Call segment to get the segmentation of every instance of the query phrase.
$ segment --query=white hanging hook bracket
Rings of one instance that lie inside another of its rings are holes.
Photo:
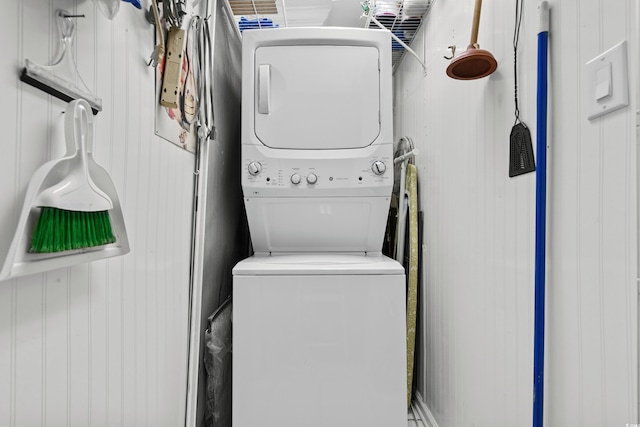
[[[406,153],[395,158],[394,159],[394,164],[398,164],[404,162],[404,161],[416,156],[419,154],[419,150],[416,148]]]
[[[370,22],[372,22],[382,29],[388,31],[393,39],[397,42],[410,54],[415,57],[415,59],[419,62],[423,69],[424,76],[428,75],[427,74],[427,67],[423,60],[419,57],[417,53],[413,50],[403,41],[398,37],[390,31],[373,16],[369,16]]]

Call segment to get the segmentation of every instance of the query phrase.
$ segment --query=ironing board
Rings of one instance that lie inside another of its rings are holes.
[[[417,170],[416,166],[408,163],[406,173],[406,192],[408,196],[409,245],[409,266],[407,276],[408,280],[407,295],[407,405],[409,406],[411,402],[415,351],[417,307],[418,267],[418,206],[417,183]]]

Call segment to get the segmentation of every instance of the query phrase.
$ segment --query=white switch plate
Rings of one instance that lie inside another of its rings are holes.
[[[591,120],[612,112],[628,105],[629,101],[627,54],[627,42],[623,41],[590,61],[586,63],[587,84],[586,103],[588,119]]]

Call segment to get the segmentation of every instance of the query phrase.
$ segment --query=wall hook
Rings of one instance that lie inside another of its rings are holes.
[[[451,56],[444,56],[445,59],[449,60],[453,59],[455,55],[456,47],[455,45],[451,45],[447,48],[451,50]]]

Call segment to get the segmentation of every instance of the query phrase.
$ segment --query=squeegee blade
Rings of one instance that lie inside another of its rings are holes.
[[[81,89],[67,80],[62,78],[43,67],[26,59],[24,68],[21,73],[20,80],[66,102],[81,98],[86,100],[90,105],[94,114],[102,110],[102,100],[89,92]]]

